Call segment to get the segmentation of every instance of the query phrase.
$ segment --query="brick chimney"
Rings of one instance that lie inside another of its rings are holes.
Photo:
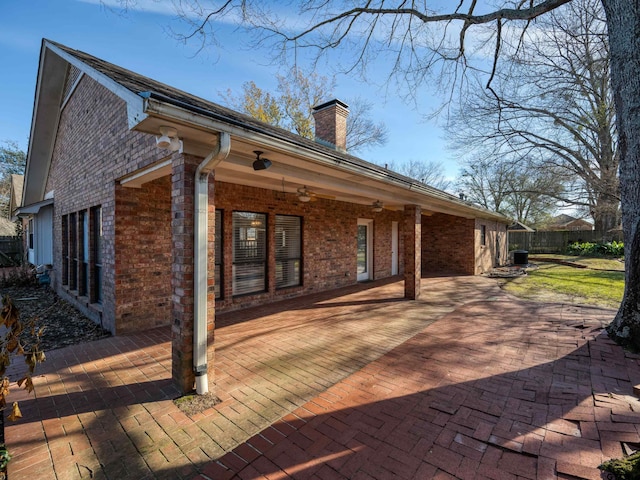
[[[313,114],[315,122],[315,136],[317,142],[336,149],[346,153],[346,144],[347,118],[349,114],[349,110],[347,105],[339,100],[335,99],[313,108]]]

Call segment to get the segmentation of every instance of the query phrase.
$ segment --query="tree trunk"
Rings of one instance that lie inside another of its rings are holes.
[[[609,335],[617,342],[640,352],[640,181],[640,99],[640,34],[640,5],[639,1],[621,0],[602,0],[606,13],[609,32],[611,60],[611,80],[615,103],[620,157],[619,172],[622,218],[625,246],[625,290],[623,299],[615,319],[607,328]]]
[[[610,241],[613,235],[608,232],[618,226],[619,212],[619,201],[606,194],[606,198],[600,199],[593,210],[594,228],[596,231],[603,232],[603,241]]]

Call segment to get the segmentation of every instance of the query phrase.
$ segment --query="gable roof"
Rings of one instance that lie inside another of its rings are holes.
[[[508,226],[508,230],[511,231],[519,231],[530,232],[534,232],[535,230],[530,227],[519,221],[515,221],[510,225]]]
[[[241,177],[245,182],[279,191],[281,179],[291,174],[301,185],[312,182],[329,184],[337,190],[333,197],[364,204],[380,198],[386,205],[395,201],[399,209],[404,204],[419,204],[425,209],[445,212],[472,218],[480,217],[508,223],[506,217],[460,200],[457,196],[452,195],[349,154],[254,119],[249,116],[185,92],[82,52],[48,40],[43,40],[34,105],[34,111],[27,163],[23,204],[28,205],[42,201],[54,144],[67,71],[71,65],[120,97],[127,104],[127,120],[131,129],[157,135],[161,125],[178,125],[187,152],[205,157],[217,143],[218,132],[225,131],[231,135],[237,157],[253,155],[254,150],[267,150],[281,154],[281,172],[274,167],[258,176],[253,171],[238,173],[240,161],[226,160],[216,171],[216,179],[239,182]]]
[[[548,226],[560,227],[568,225],[575,222],[582,224],[589,225],[593,225],[585,219],[578,218],[565,214],[561,214],[554,217],[550,221]]]

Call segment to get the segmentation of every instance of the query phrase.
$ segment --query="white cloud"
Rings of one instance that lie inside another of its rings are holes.
[[[81,3],[96,5],[117,11],[133,11],[147,13],[152,13],[170,16],[174,16],[176,12],[173,1],[171,0],[131,0],[127,1],[113,0],[75,0]]]

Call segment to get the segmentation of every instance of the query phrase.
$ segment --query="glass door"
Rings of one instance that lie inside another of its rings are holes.
[[[367,219],[358,219],[357,234],[357,281],[365,281],[373,278],[372,273],[372,257],[371,252],[372,238],[372,221]]]

